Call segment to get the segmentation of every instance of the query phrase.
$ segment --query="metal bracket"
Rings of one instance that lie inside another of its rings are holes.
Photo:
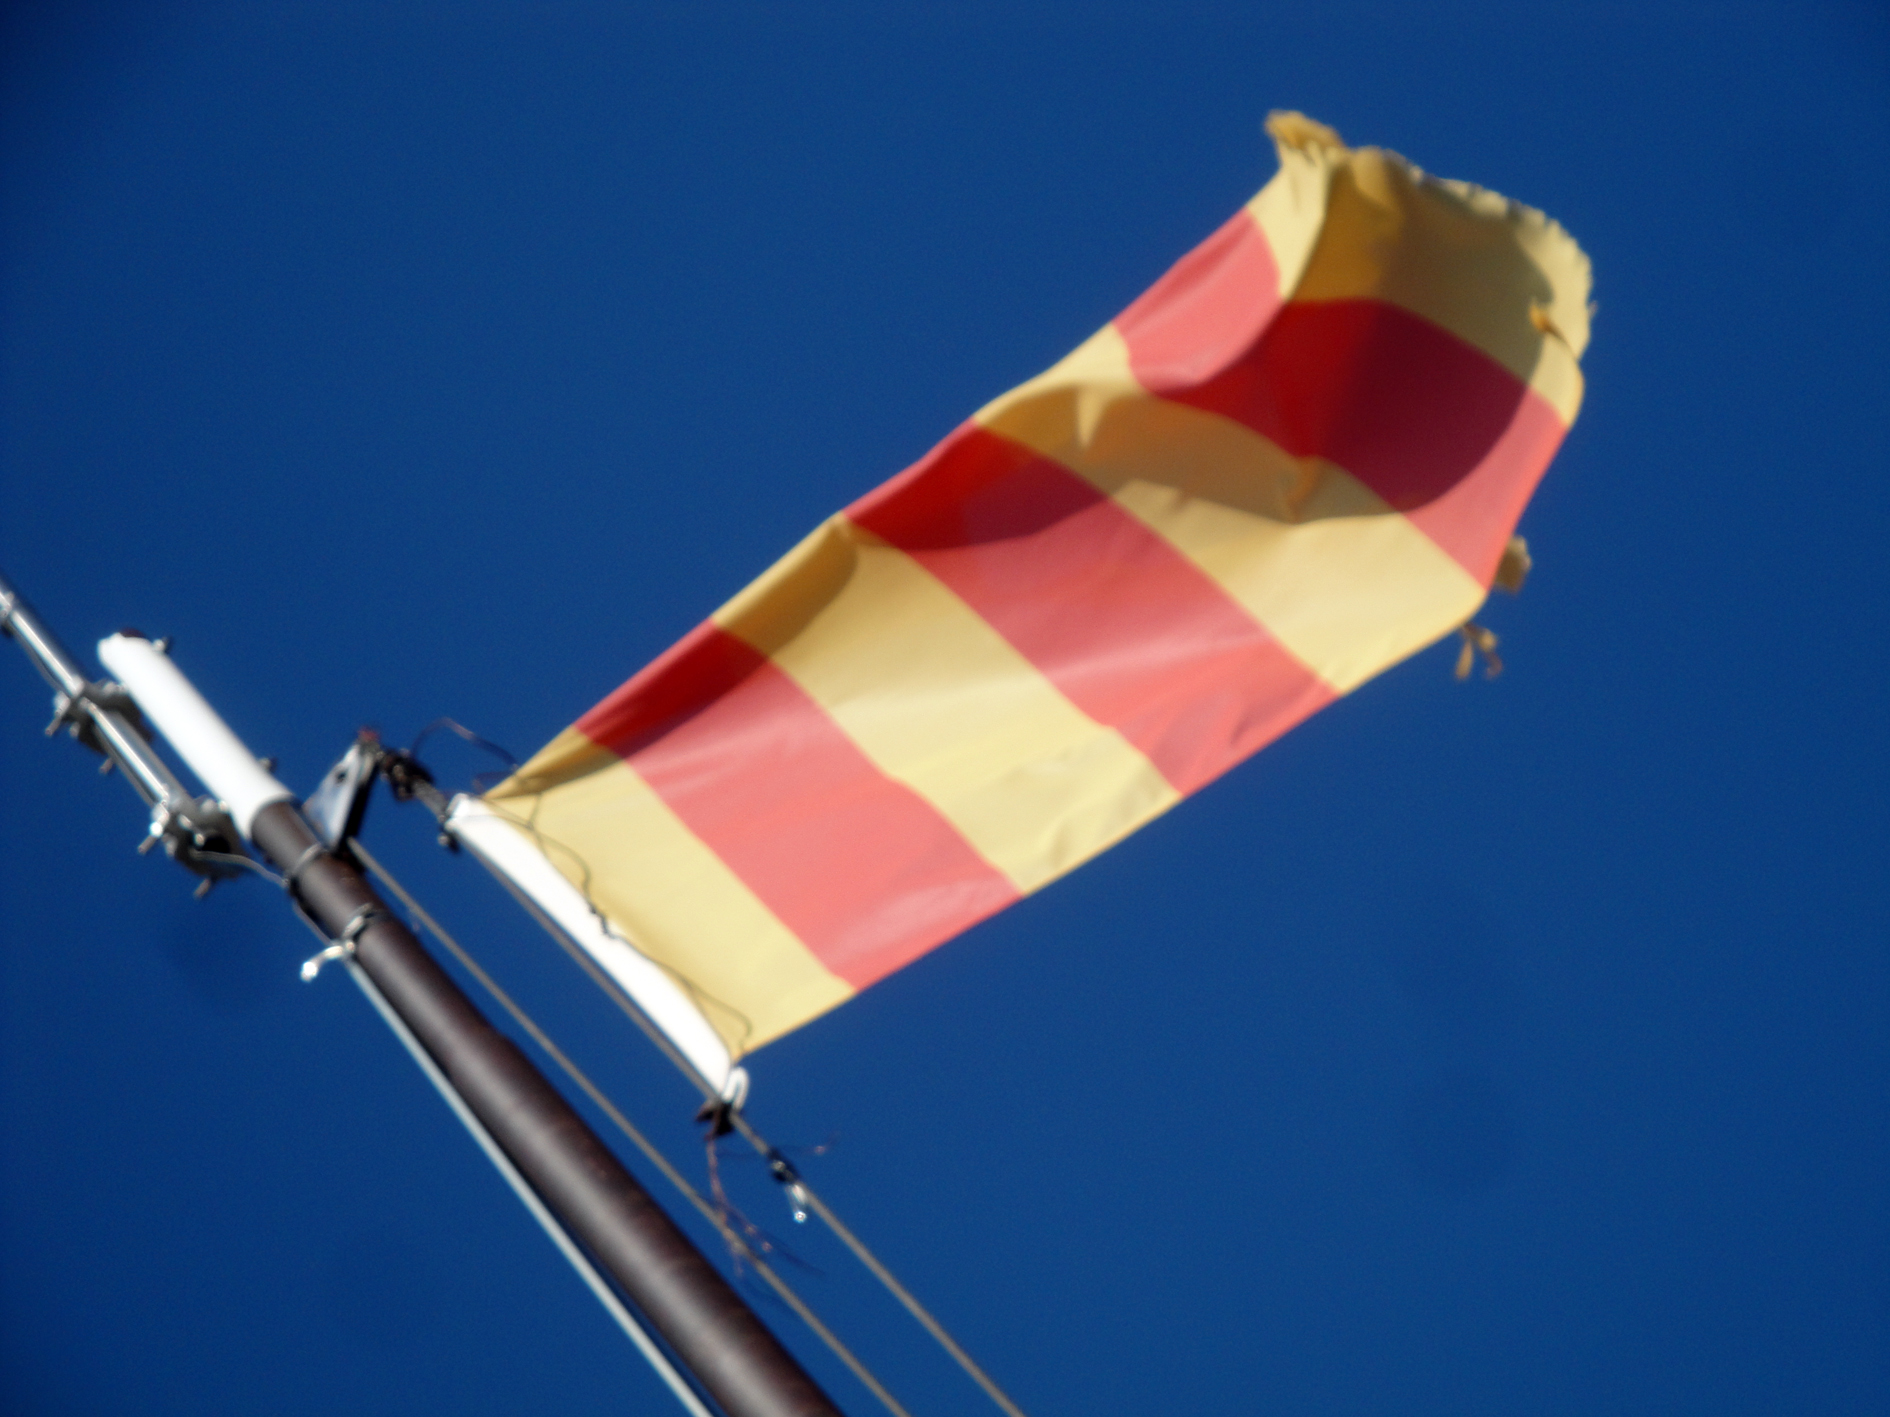
[[[77,743],[102,756],[101,773],[117,766],[152,811],[149,829],[139,848],[141,854],[160,841],[170,857],[203,878],[196,894],[203,895],[216,881],[234,878],[242,868],[225,859],[243,856],[242,839],[224,804],[213,797],[194,795],[152,746],[150,729],[135,699],[122,683],[90,680],[81,665],[58,643],[18,593],[0,577],[0,631],[17,640],[53,691],[54,717],[45,731],[50,738],[64,729]],[[163,638],[154,643],[161,653],[170,642]]]
[[[793,1222],[804,1224],[808,1218],[810,1206],[809,1196],[797,1172],[790,1162],[776,1148],[770,1148],[767,1157],[770,1173],[783,1188],[787,1198]]]
[[[88,749],[110,760],[106,746],[99,737],[93,715],[86,709],[119,714],[148,741],[152,734],[129,690],[114,681],[86,681],[76,694],[58,690],[53,696],[54,717],[45,729],[45,736],[53,737],[64,727],[73,739]]]
[[[359,936],[372,921],[386,916],[386,912],[370,902],[357,909],[344,927],[339,938],[303,963],[300,969],[300,976],[303,982],[312,982],[327,963],[351,956],[355,953]]]
[[[320,786],[303,802],[303,810],[323,843],[331,850],[345,851],[345,843],[360,832],[374,780],[387,753],[372,730],[363,729],[347,751],[324,775]]]
[[[153,803],[148,831],[137,847],[139,854],[147,854],[152,846],[161,842],[167,855],[203,878],[194,893],[200,899],[219,881],[233,879],[243,873],[237,867],[205,857],[204,852],[224,856],[241,854],[241,837],[223,804],[215,798],[181,795],[175,800]]]
[[[379,764],[380,775],[385,778],[396,800],[402,802],[418,799],[430,810],[443,828],[450,810],[449,799],[438,789],[430,772],[411,751],[397,748],[384,749]],[[451,833],[442,830],[439,840],[441,845],[449,850],[458,851],[458,843]]]

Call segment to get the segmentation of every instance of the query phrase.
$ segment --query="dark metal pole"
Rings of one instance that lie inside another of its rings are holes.
[[[488,1022],[350,862],[326,849],[297,805],[274,799],[254,810],[248,836],[283,873],[295,901],[323,935],[346,950],[533,1190],[649,1320],[716,1403],[732,1417],[841,1417],[840,1411],[521,1050]],[[165,782],[130,773],[146,800],[191,799],[151,751],[139,724],[124,709],[121,690],[89,681],[8,584],[0,578],[0,628],[16,637],[61,696],[59,724],[82,712],[88,733],[77,735],[129,769],[155,763]],[[188,860],[206,848],[188,841],[175,853],[200,870],[224,863]],[[236,742],[206,704],[200,706],[219,733]]]
[[[838,1410],[739,1296],[513,1042],[490,1024],[351,864],[326,851],[298,808],[280,801],[260,809],[251,826],[252,841],[284,872],[295,872],[291,888],[317,927],[332,941],[353,933],[353,957],[426,1049],[467,1104],[542,1198],[613,1277],[730,1417],[839,1417]]]

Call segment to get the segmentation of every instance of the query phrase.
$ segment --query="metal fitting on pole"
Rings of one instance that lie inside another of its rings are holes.
[[[197,894],[206,893],[216,881],[241,875],[242,837],[224,804],[215,797],[190,793],[153,748],[146,725],[130,692],[118,683],[92,681],[16,590],[0,575],[0,630],[16,640],[54,692],[54,717],[47,730],[49,736],[64,728],[76,742],[105,758],[104,768],[117,767],[151,810],[150,828],[138,849],[141,853],[160,842],[168,855],[203,878]]]

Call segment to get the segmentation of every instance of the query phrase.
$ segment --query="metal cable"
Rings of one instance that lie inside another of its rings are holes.
[[[356,837],[346,843],[359,860],[454,957],[531,1038],[642,1153],[724,1237],[725,1241],[754,1267],[776,1294],[825,1344],[894,1417],[912,1417],[871,1372],[817,1316],[742,1237],[733,1232],[718,1209],[707,1201],[655,1146],[466,951],[375,858]],[[820,1211],[844,1238],[846,1233],[821,1205]],[[1019,1417],[1014,1407],[1006,1410]]]

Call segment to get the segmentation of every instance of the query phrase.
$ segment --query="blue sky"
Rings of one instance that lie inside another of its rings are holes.
[[[1509,672],[1460,686],[1439,648],[1371,683],[1106,857],[756,1056],[753,1115],[806,1170],[1031,1413],[1841,1413],[1890,1407],[1885,855],[1883,354],[1890,24],[1867,6],[836,5],[14,5],[0,22],[0,563],[77,651],[125,623],[176,637],[176,658],[288,782],[307,788],[363,722],[402,742],[443,713],[526,753],[677,637],[811,527],[1103,323],[1268,178],[1265,112],[1288,106],[1556,215],[1594,257],[1598,307],[1584,414],[1524,520],[1538,566],[1522,598],[1492,607]],[[143,827],[132,795],[42,728],[39,682],[11,650],[0,667],[0,1404],[17,1413],[666,1411],[667,1399],[344,979],[296,980],[310,938],[259,881],[192,901],[182,872],[130,851]],[[367,839],[698,1177],[690,1093],[475,867],[437,851],[424,818],[380,800]],[[728,1161],[737,1199],[796,1250],[806,1294],[920,1416],[980,1410],[980,1401],[824,1236],[798,1226],[753,1162]],[[761,1298],[757,1303],[851,1413],[871,1401]],[[490,764],[440,743],[435,766],[458,783]]]

